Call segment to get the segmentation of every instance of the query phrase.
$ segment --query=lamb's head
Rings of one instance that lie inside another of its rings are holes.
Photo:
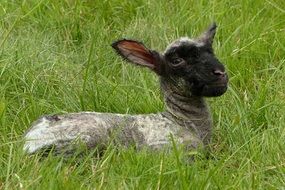
[[[121,56],[127,60],[133,63],[150,68],[161,77],[163,85],[169,86],[172,91],[184,96],[209,96],[207,97],[219,96],[225,93],[227,89],[228,78],[224,67],[216,57],[213,51],[212,44],[215,34],[216,28],[216,24],[212,24],[201,36],[195,39],[182,38],[175,41],[168,46],[163,54],[147,48],[141,43],[136,41],[123,39],[116,42],[112,45]]]

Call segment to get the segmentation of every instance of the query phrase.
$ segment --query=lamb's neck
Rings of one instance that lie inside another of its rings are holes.
[[[212,126],[212,122],[208,107],[204,98],[197,96],[185,95],[179,91],[177,91],[176,86],[173,86],[166,83],[166,85],[162,80],[161,86],[164,96],[166,107],[165,116],[175,121],[179,124],[189,128],[193,128],[203,140],[205,144],[209,144],[211,130]]]
[[[209,119],[210,116],[207,105],[203,97],[198,97],[194,96],[190,97],[181,96],[180,94],[177,94],[174,92],[170,93],[166,93],[165,95],[166,111],[170,115],[177,120],[187,121],[191,121],[199,127],[201,122],[205,121],[205,119]]]

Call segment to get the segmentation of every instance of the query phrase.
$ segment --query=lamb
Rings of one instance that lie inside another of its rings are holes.
[[[85,144],[88,150],[97,148],[104,149],[113,139],[116,144],[128,147],[133,146],[139,149],[145,147],[156,150],[160,150],[165,147],[171,146],[170,134],[175,142],[182,145],[188,150],[196,149],[201,146],[206,147],[210,142],[212,127],[212,120],[206,103],[203,97],[215,97],[220,96],[226,92],[228,84],[228,77],[224,67],[215,56],[212,46],[217,27],[214,22],[200,37],[193,39],[185,37],[179,39],[170,44],[163,53],[147,48],[143,43],[133,40],[124,39],[114,42],[112,46],[120,56],[129,62],[140,66],[147,67],[158,75],[160,82],[161,90],[164,97],[166,108],[164,112],[153,114],[144,114],[136,115],[90,112],[68,113],[70,114],[44,116],[33,123],[31,128],[27,132],[24,137],[25,139],[24,150],[30,154],[53,148],[54,153],[60,153],[64,152],[73,153],[78,145],[78,141]]]

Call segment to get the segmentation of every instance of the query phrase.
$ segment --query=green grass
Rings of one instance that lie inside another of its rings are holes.
[[[237,1],[227,0],[199,1],[173,0],[169,1],[145,0],[130,1],[124,0],[101,1],[97,0],[41,0],[2,0],[0,6],[0,189],[170,189],[285,189],[285,56],[285,5],[283,0],[267,0]],[[41,155],[26,156],[22,151],[23,135],[33,121],[44,114],[88,111],[130,113],[149,113],[163,110],[163,104],[159,90],[156,76],[147,70],[129,65],[118,58],[110,46],[114,40],[125,37],[140,40],[157,50],[163,51],[167,44],[178,37],[187,35],[192,36],[198,35],[214,19],[219,26],[214,46],[217,55],[226,66],[230,76],[230,88],[223,97],[208,99],[212,111],[215,127],[209,157],[203,152],[193,152],[196,162],[189,164],[183,161],[183,152],[178,149],[168,154],[129,150],[115,150],[111,145],[100,160],[94,153],[87,154],[86,157],[65,159],[50,155],[45,159],[41,159]]]

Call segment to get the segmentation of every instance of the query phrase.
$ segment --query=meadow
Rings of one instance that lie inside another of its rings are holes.
[[[167,1],[157,0],[106,0],[1,0],[0,5],[0,189],[281,189],[285,189],[285,42],[285,5],[283,0],[211,0],[171,0]],[[139,151],[132,149],[117,149],[111,144],[100,159],[94,152],[88,153],[83,157],[73,157],[66,159],[60,156],[49,155],[43,159],[41,154],[27,155],[23,151],[23,135],[33,121],[42,115],[49,114],[86,111],[126,113],[131,114],[161,112],[164,107],[156,76],[148,70],[128,64],[118,57],[109,44],[120,38],[138,39],[154,49],[161,51],[172,41],[182,36],[195,37],[214,20],[218,25],[214,46],[217,57],[225,64],[230,77],[230,85],[226,94],[220,97],[207,99],[212,112],[215,127],[209,152],[197,151],[186,153],[179,149],[171,153]],[[187,163],[183,158],[184,153],[193,155],[195,162]]]

